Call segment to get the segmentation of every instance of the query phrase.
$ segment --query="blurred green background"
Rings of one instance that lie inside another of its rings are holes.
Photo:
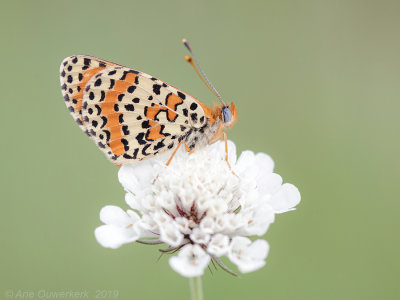
[[[239,113],[238,123],[228,134],[241,151],[247,149],[269,153],[276,163],[276,171],[300,189],[303,199],[297,211],[279,215],[265,236],[272,247],[265,268],[237,279],[220,270],[204,276],[205,299],[400,299],[400,257],[399,179],[400,161],[399,121],[400,103],[400,1],[186,1],[2,1],[0,9],[1,51],[1,122],[0,299],[8,291],[87,291],[94,300],[97,291],[119,290],[119,299],[187,299],[189,295],[188,281],[171,270],[166,256],[158,262],[157,247],[129,244],[117,250],[103,249],[94,238],[94,230],[100,223],[98,213],[104,205],[113,204],[125,207],[123,190],[117,179],[117,170],[79,129],[66,110],[59,86],[59,64],[64,57],[76,54],[90,54],[144,71],[170,83],[210,104],[216,100],[203,85],[183,58],[187,53],[181,43],[183,36],[190,40],[204,69],[227,101],[235,100]]]

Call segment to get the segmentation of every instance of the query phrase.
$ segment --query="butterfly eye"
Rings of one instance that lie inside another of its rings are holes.
[[[223,119],[224,123],[230,123],[232,120],[232,113],[228,106],[224,107],[223,107],[222,111]]]

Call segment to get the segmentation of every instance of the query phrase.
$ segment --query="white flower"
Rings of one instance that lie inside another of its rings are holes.
[[[179,250],[178,256],[170,257],[170,265],[176,272],[186,277],[201,276],[211,259],[227,271],[233,274],[221,261],[220,257],[226,255],[238,268],[243,273],[254,271],[264,266],[269,247],[265,240],[250,241],[247,237],[264,235],[277,214],[292,210],[300,201],[300,194],[296,187],[288,183],[282,184],[282,178],[273,172],[274,164],[271,158],[263,153],[254,154],[250,151],[244,151],[236,161],[236,146],[229,140],[228,149],[230,169],[225,160],[225,144],[220,142],[190,154],[184,151],[178,151],[169,166],[165,165],[170,153],[129,165],[123,165],[119,172],[119,179],[126,191],[126,202],[132,210],[125,212],[118,207],[106,206],[101,212],[101,220],[106,224],[96,229],[96,238],[103,247],[116,248],[126,243],[137,241],[150,244],[159,244],[164,243],[169,246],[161,252],[174,252]]]
[[[199,245],[195,244],[196,245],[186,244],[181,250],[178,255],[170,258],[169,262],[171,267],[177,272],[183,276],[188,277],[195,277],[203,275],[205,269],[208,265],[210,261],[210,257]]]
[[[96,238],[99,243],[104,247],[113,248],[117,248],[126,243],[133,242],[137,240],[140,236],[140,229],[139,231],[136,225],[141,218],[133,211],[129,210],[125,213],[121,208],[114,206],[106,206],[101,210],[100,215],[100,219],[106,224],[96,228],[95,233]]]
[[[248,238],[242,237],[233,238],[230,246],[230,250],[228,256],[231,261],[237,265],[239,269],[242,273],[246,273],[251,272],[257,270],[265,265],[265,259],[267,256],[269,249],[269,244],[264,240],[257,240],[252,243]]]

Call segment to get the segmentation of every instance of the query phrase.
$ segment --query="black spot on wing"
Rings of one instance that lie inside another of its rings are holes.
[[[127,104],[126,106],[125,104],[125,109],[128,111],[134,111],[135,109],[133,104]]]
[[[149,120],[145,120],[147,121],[143,121],[141,125],[143,129],[147,129],[151,127],[149,123]]]
[[[137,142],[138,140],[139,145],[143,145],[147,143],[144,139],[145,135],[142,131],[141,133],[139,133],[136,137]]]
[[[106,135],[107,136],[106,140],[109,141],[111,137],[111,135],[110,131],[106,130],[103,130],[103,131]]]
[[[137,155],[139,150],[137,147],[134,151],[133,155],[131,156],[125,153],[123,155],[124,158],[129,159],[136,159],[137,157]]]
[[[100,128],[103,128],[107,123],[107,118],[105,116],[101,116],[101,118],[103,122],[103,123]]]
[[[110,83],[109,90],[112,90],[115,84],[115,80],[114,79],[110,79]]]
[[[89,94],[89,98],[90,100],[94,100],[95,96],[93,92],[91,91]]]
[[[103,102],[105,98],[105,92],[103,89],[101,92],[101,96],[99,100],[99,102]]]
[[[195,103],[193,102],[190,107],[191,110],[196,110],[198,106],[197,103]]]
[[[97,110],[97,115],[100,115],[102,111],[101,107],[99,107],[101,106],[96,104],[95,107]]]
[[[136,87],[135,85],[130,85],[132,86],[129,86],[127,90],[129,93],[133,93],[135,91]]]
[[[89,66],[91,62],[92,61],[88,58],[84,58],[84,65]]]
[[[164,140],[162,140],[156,144],[153,148],[153,150],[157,151],[157,150],[166,146],[164,143]]]
[[[125,80],[128,73],[139,74],[139,72],[134,70],[130,70],[128,71],[124,71],[122,76],[121,76],[120,80]]]
[[[186,96],[186,95],[179,91],[177,91],[178,96],[183,100],[185,100]]]
[[[165,136],[166,137],[172,135],[169,133],[164,133],[165,125],[159,125],[161,126],[160,133],[161,134]]]
[[[129,144],[127,140],[123,138],[122,137],[121,142],[122,142],[124,146],[124,150],[126,151],[130,150],[129,149],[128,143]]]
[[[146,153],[146,151],[150,146],[152,144],[148,144],[144,146],[142,150],[142,154],[145,156],[149,156],[150,154],[151,153]]]
[[[99,78],[95,81],[94,86],[96,86],[96,87],[101,85],[102,84],[102,80]]]
[[[160,90],[161,86],[158,84],[154,84],[153,87],[153,91],[156,95],[160,95]]]
[[[122,128],[122,132],[123,130],[124,135],[129,135],[130,131],[128,130],[128,126],[127,125],[123,125]]]

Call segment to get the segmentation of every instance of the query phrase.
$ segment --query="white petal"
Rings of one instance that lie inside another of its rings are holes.
[[[270,156],[264,153],[257,153],[255,156],[255,160],[260,169],[262,169],[266,172],[270,172],[269,173],[273,172],[274,166],[274,162]]]
[[[103,223],[108,224],[112,224],[118,226],[125,226],[128,224],[132,223],[132,221],[128,214],[119,207],[110,205],[102,208],[100,212],[100,219]]]
[[[103,247],[116,249],[122,245],[127,243],[136,241],[140,237],[135,230],[134,227],[128,228],[119,227],[114,225],[103,225],[95,229],[95,236],[97,240]]]
[[[235,172],[242,174],[246,173],[246,171],[250,166],[254,165],[255,157],[254,152],[247,150],[242,152],[237,161],[236,165],[234,169]]]
[[[144,214],[140,222],[138,222],[138,226],[140,229],[141,237],[158,237],[159,235],[159,227],[157,223],[155,222],[153,218],[146,214]]]
[[[274,221],[275,216],[274,211],[270,205],[266,204],[265,205],[261,205],[254,210],[242,211],[238,214],[243,218],[243,225],[237,233],[248,236],[256,235],[260,236],[264,235],[269,227]]]
[[[212,238],[208,246],[207,250],[209,253],[219,257],[227,254],[229,250],[229,240],[228,236],[221,234],[217,234],[212,237]]]
[[[269,203],[274,209],[277,213],[281,213],[289,211],[294,209],[295,206],[299,204],[301,198],[300,194],[298,190],[294,185],[287,183],[286,183],[282,185],[282,186],[278,191],[278,192],[274,194]]]
[[[182,233],[179,230],[177,226],[173,223],[169,224],[166,224],[161,227],[160,228],[160,239],[164,242],[171,246],[176,247],[180,246],[182,243],[184,237]]]
[[[178,255],[170,258],[169,263],[173,270],[174,270],[181,275],[185,277],[195,277],[203,275],[205,269],[208,265],[210,261],[210,257],[200,246],[188,244],[182,248]]]
[[[214,232],[214,228],[215,224],[214,223],[214,219],[208,216],[207,216],[203,218],[200,224],[200,228],[201,228],[203,232],[209,233],[213,233]]]
[[[228,207],[226,203],[222,201],[210,201],[207,214],[212,217],[214,216],[218,216],[223,214],[227,211]]]
[[[257,180],[257,187],[259,192],[263,195],[271,195],[277,192],[281,186],[282,184],[282,177],[279,175],[275,173],[270,173],[264,176],[260,176]]]
[[[206,244],[209,240],[210,239],[210,235],[203,231],[199,228],[194,228],[192,231],[192,233],[190,235],[191,240],[196,243],[199,244]]]
[[[149,160],[145,160],[137,162],[133,164],[126,165],[122,165],[118,173],[119,180],[121,184],[122,184],[126,191],[130,191],[134,194],[139,193],[145,187],[151,186],[154,176],[153,164],[155,163],[154,158]]]
[[[237,159],[236,150],[236,146],[234,142],[230,140],[227,141],[228,157],[228,162],[229,162],[231,166],[235,165]],[[215,145],[216,147],[218,152],[220,153],[221,157],[225,159],[226,152],[225,143],[224,141],[220,141]]]
[[[177,217],[179,218],[175,218],[175,222],[178,227],[179,231],[184,234],[189,234],[191,232],[191,228],[189,228],[189,222],[187,218],[181,217]]]
[[[252,243],[248,238],[240,237],[236,237],[232,240],[230,250],[228,256],[231,261],[238,266],[240,272],[245,273],[251,272],[259,269],[265,265],[265,259],[267,255],[269,250],[269,246],[267,242],[263,240],[258,240]]]
[[[133,194],[129,192],[128,191],[125,195],[125,201],[132,209],[141,210],[142,207],[141,206],[139,202]]]

